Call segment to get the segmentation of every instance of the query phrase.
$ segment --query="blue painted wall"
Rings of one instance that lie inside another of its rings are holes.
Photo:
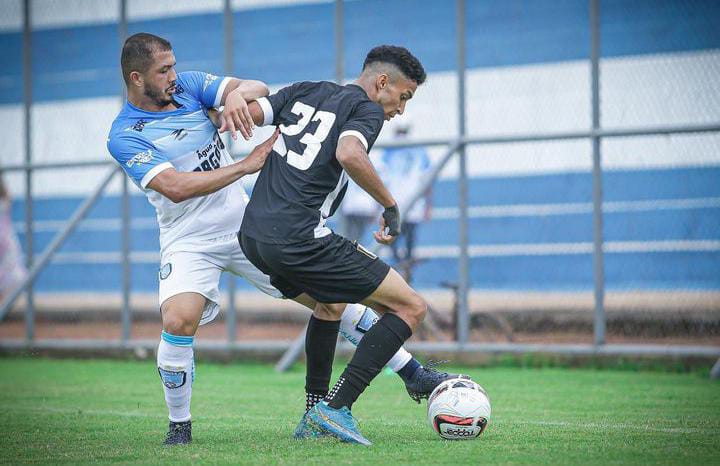
[[[586,0],[485,0],[467,2],[467,63],[470,68],[504,66],[583,59],[589,57],[588,9]],[[237,75],[259,78],[271,83],[282,83],[300,80],[334,78],[333,4],[314,4],[276,8],[237,11],[234,18],[235,66]],[[408,46],[420,57],[429,72],[452,70],[455,66],[455,11],[446,2],[402,0],[368,0],[347,2],[345,12],[346,72],[350,77],[357,73],[369,48],[380,43],[396,43]],[[673,0],[603,0],[601,12],[602,54],[606,57],[720,48],[720,2],[712,0],[677,1]],[[35,31],[33,35],[33,96],[38,101],[58,100],[115,95],[121,87],[118,32],[115,23]],[[200,69],[221,74],[223,70],[222,14],[203,14],[129,23],[129,32],[151,32],[170,39],[177,53],[179,70]],[[15,32],[0,34],[0,104],[22,102],[22,34]]]

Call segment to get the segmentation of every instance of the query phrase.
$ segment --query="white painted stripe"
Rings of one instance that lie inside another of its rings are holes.
[[[468,208],[468,217],[473,218],[484,218],[581,214],[592,213],[592,203],[567,203],[565,204],[527,204],[483,206],[476,206]],[[720,208],[720,198],[706,198],[663,200],[609,202],[603,204],[604,213],[621,213],[625,212],[675,210],[710,208]],[[81,231],[111,231],[121,229],[121,219],[85,219],[77,229]],[[66,220],[39,220],[32,223],[36,232],[50,232],[59,230],[66,224]],[[452,207],[446,208],[433,208],[431,218],[435,220],[452,219],[458,218],[459,209]],[[157,222],[155,217],[140,217],[131,219],[131,229],[152,229],[157,228]],[[15,221],[12,226],[20,233],[24,232],[25,225],[23,221]]]
[[[266,126],[272,123],[274,117],[274,113],[271,105],[267,97],[262,97],[256,100],[263,111],[263,122],[261,126]]]
[[[366,152],[367,151],[369,146],[367,141],[363,134],[358,131],[354,130],[347,130],[345,131],[344,131],[339,135],[338,140],[339,140],[346,136],[354,136],[359,139],[362,144],[365,148]]]
[[[646,242],[640,241],[614,242],[607,242],[604,246],[604,251],[608,253],[626,253],[649,252],[678,252],[682,251],[693,252],[705,251],[712,252],[720,250],[720,241],[710,240],[666,240],[664,241],[650,241]]]
[[[163,171],[175,167],[169,162],[164,162],[154,167],[144,175],[142,179],[140,184],[143,189],[147,189],[147,185],[151,182],[153,178]]]
[[[599,432],[610,430],[631,430],[675,434],[680,433],[684,434],[699,433],[720,433],[720,429],[714,428],[669,427],[656,427],[655,425],[647,424],[608,423],[579,422],[569,421],[548,421],[544,420],[534,421],[515,421],[493,420],[494,423],[509,425],[529,425],[578,429],[587,429]]]
[[[473,245],[469,246],[469,257],[533,256],[593,254],[593,242],[578,242],[576,243],[529,243],[511,244]],[[604,253],[641,253],[664,252],[715,252],[720,251],[720,241],[708,240],[679,240],[675,241],[635,241],[605,242],[604,247]],[[455,258],[459,256],[460,250],[459,246],[452,245],[448,246],[422,246],[416,248],[418,258],[426,259],[449,258]],[[383,251],[383,257],[389,256],[389,252]]]
[[[122,227],[122,223],[121,219],[115,218],[109,219],[86,219],[81,222],[76,231],[117,231]],[[33,222],[33,228],[36,233],[55,232],[63,228],[67,225],[67,220],[45,220],[43,221],[37,221]],[[131,229],[142,230],[148,229],[157,230],[158,224],[155,217],[141,217],[131,219],[130,225]],[[18,233],[23,233],[25,226],[24,222],[19,221],[12,224]]]
[[[580,243],[551,243],[529,244],[487,245],[473,245],[469,247],[469,254],[470,258],[487,257],[504,257],[593,254],[593,245],[590,241]],[[696,241],[647,241],[608,242],[604,246],[604,251],[609,254],[632,253],[681,252],[720,252],[720,241],[698,240]],[[65,253],[57,253],[51,261],[55,264],[109,264],[120,263],[122,257],[120,252],[69,252]],[[421,259],[432,259],[457,258],[461,249],[457,246],[424,246],[416,248],[417,257]],[[131,252],[130,257],[132,263],[159,263],[160,257],[159,252]],[[389,257],[390,251],[384,250],[379,254],[383,257]]]
[[[291,6],[296,6],[308,4],[313,4],[330,3],[335,0],[232,0],[232,6],[234,10],[241,10],[258,9],[273,8]]]
[[[0,33],[21,31],[23,27],[23,23],[22,0],[3,0],[2,7],[2,14],[0,14]]]
[[[531,217],[553,215],[587,214],[592,213],[593,203],[536,204],[526,204],[479,206],[473,206],[468,209],[468,217],[475,218],[518,217],[527,216]],[[720,208],[720,197],[706,198],[672,199],[666,200],[662,199],[639,201],[619,201],[603,203],[603,212],[608,213],[615,213],[649,211],[678,210],[708,208]],[[432,209],[432,219],[453,219],[459,217],[459,209],[454,207]]]
[[[119,20],[120,9],[117,0],[32,0],[31,18],[33,29],[37,29],[68,27],[91,24],[111,23]]]
[[[119,252],[74,252],[72,253],[57,253],[53,258],[51,262],[54,264],[109,264],[120,263],[123,255]],[[134,263],[148,263],[159,264],[160,260],[160,256],[159,252],[132,252],[130,255],[130,261]]]
[[[223,0],[155,0],[151,1],[128,1],[128,20],[132,21],[157,18],[169,18],[169,17],[222,12],[223,8]]]

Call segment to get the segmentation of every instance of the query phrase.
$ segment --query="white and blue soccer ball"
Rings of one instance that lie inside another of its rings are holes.
[[[456,378],[445,381],[435,388],[428,399],[428,419],[432,427],[442,438],[452,440],[464,440],[478,438],[485,429],[489,421],[491,413],[490,401],[484,389],[472,380],[463,378]]]

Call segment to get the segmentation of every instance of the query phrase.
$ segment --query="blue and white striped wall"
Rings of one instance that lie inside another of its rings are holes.
[[[471,282],[474,288],[561,290],[592,289],[592,213],[590,144],[587,140],[473,147],[469,150]],[[606,278],[610,289],[720,289],[720,134],[625,138],[603,141]],[[467,1],[467,121],[470,134],[481,135],[583,130],[590,126],[588,2],[539,0],[535,1]],[[642,1],[602,0],[601,117],[604,128],[720,122],[720,4],[713,1]],[[118,0],[34,0],[33,121],[33,153],[36,162],[103,159],[108,126],[120,107]],[[345,12],[345,67],[349,80],[357,72],[367,49],[381,43],[405,44],[421,58],[430,75],[402,118],[412,123],[415,137],[448,137],[457,133],[454,2],[395,0],[346,1]],[[333,17],[332,1],[234,1],[236,75],[266,80],[274,89],[294,80],[330,79],[334,76]],[[118,290],[120,285],[118,181],[38,281],[38,291]],[[168,37],[174,46],[179,68],[223,72],[222,1],[130,1],[129,32],[148,31]],[[7,11],[0,19],[0,112],[3,164],[23,162],[21,1],[6,1]],[[418,253],[427,260],[417,270],[417,285],[430,289],[456,274],[457,240],[457,166],[450,164],[435,187],[432,221],[420,228]],[[38,171],[34,183],[37,251],[45,247],[104,169]],[[138,192],[132,199],[133,290],[152,292],[157,286],[157,228],[152,209]],[[22,174],[5,177],[15,195],[14,218],[22,231]],[[389,141],[393,129],[390,125],[380,137]],[[438,159],[444,148],[432,147],[431,155]]]

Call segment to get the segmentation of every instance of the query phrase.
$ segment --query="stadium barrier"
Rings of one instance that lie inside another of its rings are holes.
[[[603,259],[604,254],[602,233],[601,140],[637,136],[720,133],[720,122],[691,124],[656,125],[633,128],[603,129],[600,124],[599,66],[600,56],[600,0],[589,0],[591,90],[592,127],[585,131],[573,131],[499,135],[477,137],[466,135],[466,83],[465,1],[457,0],[457,61],[459,134],[454,138],[438,138],[416,139],[410,142],[377,144],[378,148],[409,146],[445,145],[448,151],[414,199],[419,198],[427,187],[433,184],[446,164],[457,154],[459,164],[458,191],[459,233],[459,264],[457,342],[427,342],[409,343],[409,348],[421,351],[435,351],[461,354],[470,352],[495,353],[545,353],[603,355],[640,355],[720,357],[720,347],[687,345],[615,345],[606,343],[605,332],[607,324],[604,303],[605,289]],[[487,145],[571,140],[586,140],[592,143],[593,167],[593,208],[594,230],[593,246],[594,268],[594,343],[586,345],[566,344],[480,343],[469,342],[470,318],[468,306],[469,278],[468,209],[466,147]],[[24,22],[24,66],[26,163],[0,166],[0,172],[25,171],[25,243],[30,272],[26,280],[10,293],[0,308],[0,321],[5,317],[22,293],[28,293],[25,304],[26,340],[0,340],[0,348],[4,350],[33,350],[68,349],[95,351],[106,349],[133,351],[151,351],[157,342],[131,339],[132,320],[130,275],[131,257],[129,243],[130,229],[128,179],[123,176],[121,229],[122,292],[122,331],[120,341],[67,339],[59,340],[34,338],[33,282],[63,243],[88,213],[116,172],[114,167],[76,211],[39,257],[34,258],[33,243],[32,181],[34,171],[55,168],[81,168],[107,166],[109,162],[100,160],[38,164],[32,162],[30,111],[32,105],[30,64],[31,36],[28,1],[26,0]],[[288,367],[301,351],[302,334],[294,342],[266,340],[236,342],[235,280],[229,282],[230,308],[226,314],[227,338],[225,342],[200,342],[198,347],[209,350],[231,350],[257,352],[285,352],[278,366],[279,370]],[[343,81],[345,60],[343,44],[344,3],[338,0],[335,7],[336,76],[338,81]],[[229,75],[233,69],[233,15],[230,0],[224,2],[224,21],[225,67]],[[121,39],[127,36],[126,0],[122,0],[119,33]],[[720,375],[720,358],[712,371],[712,376]]]

